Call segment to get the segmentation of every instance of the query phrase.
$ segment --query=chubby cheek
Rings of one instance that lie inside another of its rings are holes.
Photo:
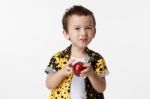
[[[88,36],[88,42],[90,42],[93,38],[93,36]]]
[[[74,40],[79,38],[79,35],[77,33],[73,32],[69,34],[69,36],[71,39],[75,39]]]

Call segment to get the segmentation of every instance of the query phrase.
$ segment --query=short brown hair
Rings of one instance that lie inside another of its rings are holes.
[[[92,12],[88,9],[80,5],[73,5],[75,6],[70,7],[72,8],[66,9],[66,11],[62,19],[62,22],[63,28],[66,32],[67,31],[68,21],[68,17],[72,15],[80,15],[78,16],[84,15],[85,16],[90,15],[92,17],[94,26],[95,28],[96,24],[95,17],[94,18],[93,12]]]

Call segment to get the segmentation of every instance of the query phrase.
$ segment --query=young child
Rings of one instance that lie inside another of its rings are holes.
[[[62,20],[64,37],[70,41],[71,42],[70,46],[65,49],[65,50],[55,53],[52,57],[45,71],[48,74],[46,80],[46,84],[47,88],[51,90],[50,94],[49,99],[104,99],[103,93],[106,87],[105,75],[109,72],[107,68],[103,57],[98,53],[94,51],[89,49],[87,46],[92,40],[95,36],[96,32],[96,24],[94,16],[92,12],[88,9],[80,5],[74,5],[74,6],[66,10]],[[85,69],[81,72],[80,76],[76,76],[73,71],[72,64],[73,64],[78,61],[83,62],[84,64]]]

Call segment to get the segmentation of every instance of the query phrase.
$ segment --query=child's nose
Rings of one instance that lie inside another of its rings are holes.
[[[82,35],[86,35],[87,34],[86,29],[82,29],[81,33]]]

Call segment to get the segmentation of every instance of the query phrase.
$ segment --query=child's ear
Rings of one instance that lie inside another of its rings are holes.
[[[63,34],[66,39],[69,39],[69,33],[68,35],[67,31],[63,30]]]
[[[94,28],[93,37],[94,38],[96,34],[96,28]]]

